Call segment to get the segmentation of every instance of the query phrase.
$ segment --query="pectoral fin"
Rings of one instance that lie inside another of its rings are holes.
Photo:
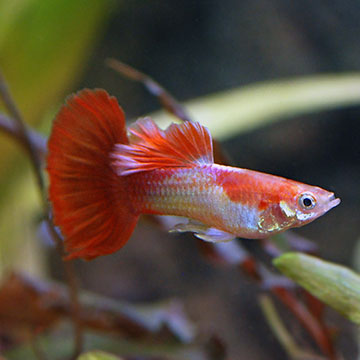
[[[169,231],[172,232],[193,232],[195,236],[205,241],[216,243],[221,242],[227,242],[232,240],[236,238],[234,235],[223,231],[216,228],[210,227],[202,223],[191,220],[188,221],[190,222],[186,223],[177,224],[174,228]]]

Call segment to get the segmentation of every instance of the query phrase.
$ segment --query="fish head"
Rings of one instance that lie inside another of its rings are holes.
[[[282,187],[279,191],[275,201],[270,204],[262,213],[259,219],[258,225],[259,229],[265,236],[281,232],[290,228],[296,227],[300,227],[311,222],[321,216],[340,203],[340,199],[336,198],[334,193],[328,191],[321,188],[292,181],[289,181],[287,188]]]
[[[336,206],[340,203],[340,199],[335,197],[334,193],[328,191],[321,188],[303,184],[301,184],[297,193],[293,198],[292,202],[295,213],[296,219],[296,227],[302,226],[314,220],[323,215],[331,209]]]

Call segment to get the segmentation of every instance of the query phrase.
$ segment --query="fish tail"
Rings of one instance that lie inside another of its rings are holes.
[[[101,255],[109,254],[121,248],[127,241],[131,235],[139,217],[139,213],[135,210],[127,194],[127,179],[115,173],[112,166],[113,161],[110,155],[116,144],[128,145],[129,141],[126,133],[124,113],[118,104],[115,98],[110,96],[106,91],[100,89],[92,90],[85,89],[69,97],[56,116],[48,144],[49,154],[47,160],[47,169],[50,181],[49,194],[53,209],[54,223],[60,227],[65,239],[65,248],[68,253],[67,259],[78,258],[91,259]]]

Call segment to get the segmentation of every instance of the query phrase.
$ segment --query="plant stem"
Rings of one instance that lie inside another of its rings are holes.
[[[34,146],[31,141],[31,139],[28,135],[28,131],[26,127],[25,123],[22,118],[21,114],[14,101],[11,95],[4,77],[0,71],[0,95],[6,108],[11,116],[16,126],[16,130],[19,141],[23,144],[30,158],[36,178],[39,189],[44,207],[46,207],[45,203],[46,203],[45,187],[43,178],[41,170],[41,161],[38,155]]]
[[[36,336],[29,328],[29,340],[31,348],[35,356],[38,360],[47,360],[47,357],[43,350],[40,346],[39,342],[37,340]]]
[[[4,130],[7,134],[12,135],[24,148],[27,152],[32,164],[36,177],[45,216],[45,219],[59,254],[63,259],[65,254],[63,246],[63,240],[55,228],[50,215],[50,207],[48,202],[42,170],[42,159],[41,155],[38,151],[40,147],[38,142],[34,142],[35,138],[28,129],[18,108],[11,95],[4,77],[0,71],[0,95],[7,110],[12,118],[9,119],[0,114],[0,128]],[[75,273],[72,261],[63,261],[64,266],[65,278],[68,285],[69,296],[72,307],[72,317],[74,329],[74,347],[72,359],[75,359],[81,351],[83,346],[83,333],[79,314],[80,310],[80,306],[78,294],[78,287]],[[44,152],[43,142],[41,147]],[[8,121],[12,119],[12,124]]]
[[[302,360],[306,359],[309,360],[325,360],[325,358],[321,356],[304,351],[300,349],[285,327],[279,315],[276,310],[274,305],[269,295],[261,295],[259,299],[259,303],[265,317],[267,321],[273,332],[281,344],[288,354],[291,359]]]
[[[153,95],[158,98],[162,106],[169,112],[183,121],[192,121],[185,108],[164,88],[160,84],[154,80],[149,76],[130,66],[124,63],[112,58],[106,60],[106,64],[111,68],[126,77],[134,81],[142,83],[149,92]]]
[[[26,150],[27,146],[23,140],[19,135],[18,137],[18,132],[17,128],[12,119],[0,113],[0,128],[4,133],[17,140],[19,144]],[[40,157],[41,162],[45,160],[47,150],[46,146],[47,140],[45,138],[35,131],[28,129],[27,131],[31,142],[34,147],[36,152]]]

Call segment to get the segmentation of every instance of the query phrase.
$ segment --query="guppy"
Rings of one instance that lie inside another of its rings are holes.
[[[190,231],[203,240],[214,242],[228,241],[237,237],[253,239],[262,239],[291,228],[306,225],[340,203],[333,193],[317,187],[260,172],[215,164],[213,157],[212,139],[209,130],[195,121],[170,125],[164,132],[149,118],[140,119],[126,131],[124,114],[116,99],[101,89],[91,90],[85,89],[69,97],[56,116],[48,144],[47,168],[50,182],[49,192],[55,224],[59,226],[64,236],[68,258],[79,258],[91,259],[101,255],[109,254],[121,248],[130,237],[141,214],[173,215],[187,217],[190,222],[175,226],[176,231]]]

